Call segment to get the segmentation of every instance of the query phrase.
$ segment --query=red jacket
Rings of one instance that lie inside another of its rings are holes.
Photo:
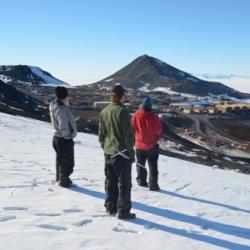
[[[159,138],[160,134],[162,130],[162,126],[160,118],[152,112],[148,111],[143,111],[145,110],[141,109],[137,111],[136,111],[132,118],[132,126],[135,138],[135,148],[138,149],[143,150],[147,150],[155,146]]]

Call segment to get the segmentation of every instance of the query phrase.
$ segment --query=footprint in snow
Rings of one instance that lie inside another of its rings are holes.
[[[134,230],[122,228],[120,227],[114,227],[112,230],[112,231],[117,232],[125,233],[132,234],[140,234],[140,232]]]
[[[165,162],[169,162],[168,161],[167,159],[161,159],[161,161]]]
[[[0,222],[3,222],[16,219],[18,217],[16,216],[2,216],[4,217],[0,217]]]
[[[51,170],[47,168],[43,168],[45,167],[41,168],[43,170],[49,172],[51,172]]]
[[[146,229],[155,229],[156,228],[154,224],[145,224],[144,227]]]
[[[62,211],[66,213],[75,213],[81,212],[85,211],[81,209],[76,209],[72,208],[70,209],[63,209]]]
[[[43,216],[52,217],[61,216],[61,214],[59,213],[36,213],[35,216]]]
[[[20,163],[24,163],[22,161],[14,160],[9,160],[12,162],[22,164]]]
[[[197,213],[197,216],[201,218],[205,216],[207,214],[204,212],[199,212],[201,213]]]
[[[37,226],[40,228],[52,230],[59,231],[67,231],[68,229],[66,227],[53,225],[46,224],[42,224]]]
[[[93,184],[97,181],[99,180],[94,179],[90,179],[83,177],[82,180],[84,180]]]
[[[202,232],[197,230],[191,229],[186,229],[186,232],[189,233],[198,234],[202,234]]]
[[[113,217],[117,217],[114,215],[102,214],[98,215],[99,214],[91,216],[94,218],[103,218],[110,217],[108,218]]]
[[[35,161],[28,161],[26,162],[30,163],[38,165],[42,165],[41,164]]]
[[[162,173],[162,177],[166,177],[168,174],[169,173]]]
[[[24,211],[29,209],[26,207],[4,207],[3,210],[8,211]]]
[[[82,227],[86,226],[91,223],[93,222],[93,221],[89,219],[86,219],[78,222],[76,222],[72,224],[73,226]]]
[[[176,189],[175,192],[177,192],[186,188],[192,184],[190,183],[188,183]]]
[[[210,226],[209,224],[205,224],[200,227],[200,228],[204,230],[207,230],[211,227]]]

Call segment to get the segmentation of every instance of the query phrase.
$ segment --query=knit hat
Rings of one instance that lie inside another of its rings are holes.
[[[61,86],[57,86],[59,87],[56,87],[55,91],[56,93],[56,97],[59,99],[64,99],[68,96],[68,92],[67,88]]]
[[[148,97],[144,98],[144,99],[141,106],[142,108],[151,109],[152,109],[152,102],[150,98],[151,97]]]
[[[122,97],[125,93],[127,91],[122,85],[118,84],[116,85],[114,85],[112,89],[111,93],[114,94],[119,97]]]

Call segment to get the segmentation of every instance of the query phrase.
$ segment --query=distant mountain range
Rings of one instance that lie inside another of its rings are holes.
[[[201,74],[192,74],[200,78],[205,79],[219,79],[223,80],[228,79],[236,79],[234,78],[243,79],[250,79],[250,76],[244,76],[232,74],[216,74],[205,73]]]
[[[8,83],[14,85],[18,84],[20,85],[24,84],[25,85],[44,85],[53,86],[64,85],[68,85],[68,84],[56,78],[49,73],[37,67],[25,65],[10,65],[6,66],[2,65],[4,66],[0,66],[0,78],[3,82]]]
[[[156,58],[146,55],[144,55],[137,58],[129,64],[115,73],[89,86],[102,88],[105,87],[109,87],[114,84],[119,83],[124,85],[125,87],[133,89],[147,89],[150,91],[161,88],[166,88],[173,92],[182,93],[200,96],[206,96],[210,94],[216,95],[220,95],[225,94],[233,97],[242,99],[246,98],[250,98],[250,94],[246,94],[238,91],[223,84],[219,82],[213,82],[201,79],[174,67]]]
[[[230,82],[236,79],[235,75],[223,75],[199,74],[193,75],[178,69],[156,58],[146,55],[144,55],[137,58],[129,64],[115,73],[95,83],[87,85],[94,88],[109,88],[113,85],[119,83],[128,88],[144,91],[163,91],[172,94],[178,93],[197,96],[220,95],[225,95],[241,99],[250,99],[250,94],[248,94],[238,91],[231,87]],[[23,65],[7,65],[5,66],[0,66],[0,80],[15,87],[20,85],[31,86],[47,86],[54,87],[59,85],[68,86],[68,84],[54,77],[54,76],[38,67]],[[240,83],[244,83],[241,78]]]

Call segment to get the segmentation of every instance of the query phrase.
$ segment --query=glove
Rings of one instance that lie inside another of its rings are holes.
[[[135,157],[131,157],[133,158],[130,157],[130,160],[132,165],[135,161]]]
[[[134,163],[135,161],[135,154],[134,150],[132,150],[129,152],[129,156],[131,163]]]

